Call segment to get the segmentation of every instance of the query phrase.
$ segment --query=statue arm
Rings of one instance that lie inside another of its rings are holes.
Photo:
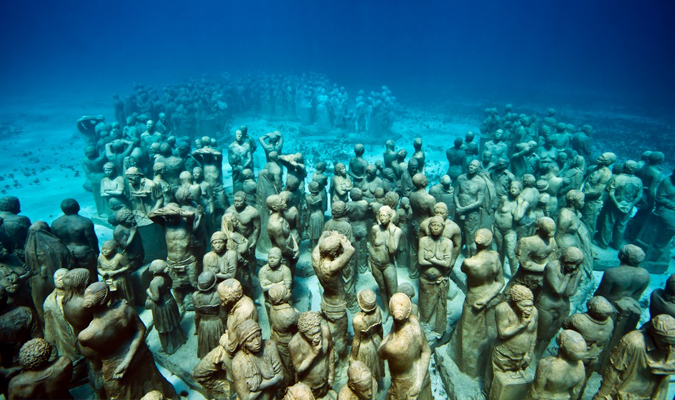
[[[523,324],[522,322],[512,323],[508,315],[514,313],[509,304],[504,302],[497,306],[495,313],[495,317],[497,324],[497,330],[499,338],[503,340],[509,339],[522,332],[527,327],[527,323]]]
[[[258,241],[261,229],[261,222],[259,214],[256,211],[256,216],[252,219],[252,223],[254,228],[252,233],[251,234],[248,239],[249,240],[249,244],[248,248],[251,250],[255,250]]]
[[[656,205],[662,206],[670,210],[675,210],[675,200],[671,199],[670,192],[669,188],[672,188],[672,184],[670,182],[670,176],[660,183],[656,192],[655,201]]]
[[[424,255],[425,255],[426,251],[423,249],[426,247],[426,243],[431,239],[426,236],[422,236],[424,237],[420,237],[419,241],[418,250],[418,264],[421,266],[425,266],[425,267],[433,265],[431,261],[426,259]]]
[[[132,318],[136,328],[130,345],[123,361],[114,372],[113,378],[122,380],[138,349],[143,342],[146,329],[146,327],[130,306],[125,306],[128,308],[127,313],[130,318]]]
[[[284,265],[282,265],[282,269],[283,267],[287,267],[283,269],[283,282],[286,287],[290,290],[292,287],[293,279],[292,274],[290,270],[291,269]]]
[[[408,393],[411,398],[417,399],[422,389],[426,375],[429,369],[431,355],[431,351],[425,336],[420,326],[419,333],[416,337],[421,347],[421,352],[417,370],[417,374],[413,388]]]
[[[569,275],[560,273],[559,270],[558,265],[550,263],[546,264],[544,271],[544,281],[549,284],[547,285],[554,294],[559,297],[563,295],[568,285],[569,279]]]
[[[355,319],[353,322],[353,330],[354,332],[352,346],[350,354],[350,363],[358,360],[358,356],[360,348],[361,340],[361,323]]]
[[[98,238],[95,231],[93,223],[90,223],[90,227],[89,225],[86,230],[85,228],[84,234],[91,249],[92,249],[97,257],[100,251],[99,248]]]
[[[234,277],[236,273],[236,270],[238,266],[238,256],[236,251],[232,250],[228,250],[226,254],[226,270],[223,275],[229,278]]]
[[[347,266],[347,265],[355,253],[355,249],[349,240],[343,235],[341,235],[341,246],[343,250],[341,254],[336,259],[334,263],[333,262],[334,267],[333,271],[342,269]]]
[[[388,251],[390,255],[394,255],[396,252],[399,246],[402,233],[401,228],[396,227],[391,221],[388,227],[389,232],[389,236]]]

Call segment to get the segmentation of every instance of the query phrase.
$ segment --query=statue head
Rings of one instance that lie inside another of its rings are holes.
[[[108,240],[104,242],[104,243],[101,247],[101,254],[107,258],[114,256],[117,252],[119,244],[114,240]]]
[[[414,149],[417,151],[419,151],[421,148],[423,143],[421,138],[415,138],[413,144]]]
[[[392,168],[385,168],[382,172],[382,178],[388,181],[393,182],[396,180],[396,176]]]
[[[190,205],[193,203],[194,199],[192,194],[189,189],[188,189],[184,187],[180,187],[176,192],[175,194],[175,198],[176,202],[180,205]]]
[[[320,346],[323,340],[321,327],[322,319],[319,313],[308,311],[303,313],[299,316],[297,328],[304,338],[314,346]]]
[[[600,321],[604,321],[615,313],[615,308],[605,297],[601,296],[595,296],[588,300],[587,304],[588,314],[595,319]]]
[[[222,254],[225,252],[228,239],[227,235],[221,231],[217,231],[212,234],[210,241],[211,245],[213,251],[218,254]]]
[[[509,190],[509,194],[514,198],[515,198],[522,193],[523,187],[522,183],[517,180],[515,180],[510,183]]]
[[[476,231],[474,238],[476,244],[478,249],[486,249],[490,247],[492,243],[493,239],[493,235],[491,230],[485,228],[481,228]]]
[[[359,143],[354,146],[354,152],[357,157],[359,157],[363,155],[365,151],[365,148],[363,144]]]
[[[397,153],[397,161],[402,162],[404,161],[407,156],[407,151],[404,149],[400,149]]]
[[[163,274],[167,274],[169,269],[168,263],[164,260],[159,259],[152,261],[149,267],[149,271],[154,275]]]
[[[393,209],[388,206],[385,205],[379,208],[377,219],[378,221],[382,226],[387,225],[391,222],[395,212]]]
[[[473,160],[469,163],[468,168],[468,174],[469,176],[473,176],[480,172],[481,170],[481,165],[479,161],[477,160]]]
[[[19,214],[21,211],[20,202],[18,198],[14,196],[5,196],[0,199],[0,211],[4,212],[8,212],[14,214]]]
[[[639,247],[635,245],[631,244],[624,245],[619,251],[618,257],[622,265],[637,267],[641,264],[645,257],[645,252]]]
[[[415,297],[415,290],[412,284],[408,282],[403,282],[398,285],[397,289],[397,293],[402,293],[404,294],[411,299]]]
[[[198,277],[197,281],[198,285],[197,289],[202,292],[207,292],[214,288],[217,282],[217,279],[214,273],[210,271],[203,271]]]
[[[555,235],[556,227],[555,221],[548,217],[539,217],[535,223],[536,229],[540,236],[551,238]]]
[[[389,150],[394,150],[395,146],[395,144],[394,140],[387,140],[385,144],[386,148]]]
[[[361,189],[360,189],[356,187],[354,188],[352,188],[350,192],[350,197],[353,202],[359,201],[362,200],[363,197]]]
[[[107,284],[103,281],[99,281],[93,283],[86,288],[84,293],[83,300],[83,307],[89,309],[93,308],[97,308],[103,306],[108,302],[109,298],[109,289]]]
[[[63,200],[60,205],[61,209],[65,215],[76,215],[80,211],[80,207],[78,202],[74,199],[70,198]]]
[[[672,274],[667,280],[665,286],[665,291],[668,295],[673,296],[675,296],[675,274]]]
[[[559,347],[559,354],[564,358],[573,361],[580,361],[586,356],[587,350],[587,344],[583,337],[578,332],[571,330],[564,330],[556,335],[556,342]]]
[[[447,204],[443,202],[438,202],[434,205],[433,209],[434,215],[441,217],[444,219],[449,215]]]
[[[337,176],[343,176],[346,172],[346,168],[344,164],[342,163],[336,163],[334,166],[334,174]]]
[[[458,137],[454,139],[454,147],[456,148],[460,148],[462,146],[464,141],[463,138],[459,137]]]
[[[331,214],[333,218],[340,218],[344,217],[347,213],[347,206],[345,202],[341,201],[336,201],[331,203]]]
[[[444,218],[440,216],[437,215],[432,217],[429,220],[429,233],[431,236],[438,237],[443,233],[444,227]]]
[[[275,269],[281,266],[283,258],[282,257],[282,250],[277,247],[272,247],[268,252],[268,262],[269,266]]]
[[[237,210],[241,210],[245,208],[246,206],[246,193],[242,191],[238,191],[234,194],[233,199],[233,201],[234,205]]]
[[[408,161],[407,168],[408,172],[412,175],[414,176],[419,170],[419,163],[417,159],[416,158],[412,158]]]
[[[42,369],[49,364],[50,357],[53,350],[53,346],[43,338],[37,338],[27,341],[29,342],[24,343],[20,350],[18,359],[19,363],[24,370],[33,371]]]
[[[576,209],[579,210],[583,208],[585,195],[581,190],[571,189],[566,195],[567,204],[572,206]]]
[[[137,167],[129,167],[125,172],[125,176],[129,181],[132,185],[137,185],[140,181],[142,175],[140,171]]]
[[[337,257],[339,252],[341,248],[341,235],[337,231],[333,231],[328,235],[324,237],[319,244],[320,253],[322,257],[329,257],[333,259]]]
[[[84,293],[84,291],[89,283],[90,277],[90,273],[87,269],[83,268],[74,268],[66,273],[66,274],[63,278],[64,289],[68,292],[72,294],[76,294],[80,295]],[[64,299],[64,304],[66,302]]]
[[[322,161],[318,161],[315,166],[316,172],[321,173],[325,172],[327,166],[326,162]]]
[[[192,173],[194,180],[201,183],[203,180],[203,169],[200,167],[194,167]]]
[[[376,295],[371,289],[365,289],[358,292],[357,297],[357,302],[359,306],[364,312],[369,313],[376,310],[377,306]]]
[[[666,314],[661,314],[652,318],[648,326],[648,330],[656,346],[661,351],[665,351],[667,355],[675,345],[675,318]]]
[[[663,163],[665,159],[665,154],[659,151],[654,151],[648,156],[647,161],[650,165],[658,165]]]
[[[631,175],[633,175],[637,169],[637,164],[638,163],[633,160],[627,160],[624,164],[622,169],[624,174]]]
[[[370,180],[374,179],[377,175],[378,168],[377,167],[375,164],[369,164],[366,168],[366,175],[369,180]]]
[[[271,286],[268,292],[268,297],[272,305],[278,305],[289,302],[292,295],[290,290],[285,284],[281,283],[277,283]]]
[[[394,210],[396,209],[399,203],[400,197],[397,192],[388,192],[384,195],[382,203],[387,206],[388,206]]]
[[[418,173],[412,177],[412,182],[416,189],[422,189],[426,188],[428,184],[428,180],[424,174]],[[412,161],[415,159],[411,160]]]
[[[61,290],[65,289],[64,279],[66,274],[70,271],[69,270],[65,268],[58,268],[54,273],[53,277],[54,281],[54,285],[56,289],[61,289]]]
[[[237,340],[243,351],[255,354],[261,351],[263,343],[261,328],[257,322],[251,319],[246,319],[236,327]]]
[[[390,314],[393,318],[395,324],[399,324],[403,323],[408,320],[411,314],[412,310],[412,304],[410,298],[406,295],[402,293],[395,293],[390,299],[389,304]]]
[[[270,195],[266,200],[266,207],[273,212],[280,212],[285,210],[286,208],[286,201],[283,196],[274,194],[275,195]]]
[[[606,152],[601,155],[597,160],[597,164],[600,166],[608,166],[616,162],[617,158],[615,154],[611,152]]]
[[[530,289],[522,285],[516,284],[511,289],[509,292],[509,299],[511,303],[513,308],[517,313],[526,318],[529,318],[534,308],[534,298],[532,293]]]
[[[376,384],[368,367],[362,361],[355,361],[349,364],[347,373],[348,377],[348,386],[357,396],[361,400],[369,400],[373,398],[373,394],[377,391]]]
[[[239,281],[233,278],[230,278],[218,284],[217,289],[218,295],[223,305],[228,306],[233,304],[240,300],[244,296],[243,289]]]
[[[314,398],[312,391],[307,385],[302,382],[298,382],[292,386],[288,387],[285,395],[282,400],[305,400]]]
[[[571,246],[564,250],[561,256],[560,260],[561,268],[564,273],[571,273],[579,269],[580,265],[584,262],[584,255],[582,251],[577,247]]]
[[[105,172],[106,177],[111,178],[115,176],[116,174],[116,166],[112,162],[108,162],[104,164],[103,168],[104,174]]]

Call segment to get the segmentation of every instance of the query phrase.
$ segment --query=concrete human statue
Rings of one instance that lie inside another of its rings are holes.
[[[388,305],[390,299],[396,291],[398,287],[398,280],[395,262],[395,256],[401,239],[402,233],[401,229],[394,225],[392,220],[395,214],[394,210],[387,206],[382,206],[379,211],[376,225],[372,226],[370,240],[368,245],[369,259],[368,259],[373,276],[378,285],[380,294],[384,306]],[[389,310],[385,307],[385,314]]]
[[[454,139],[453,147],[446,149],[446,155],[449,165],[447,172],[447,174],[453,182],[461,175],[467,173],[468,164],[466,150],[463,148],[464,140],[460,137]]]
[[[408,152],[404,149],[398,150],[396,159],[392,163],[392,169],[396,177],[396,181],[400,187],[400,183],[401,177],[404,172],[407,168],[407,163],[405,162]]]
[[[312,181],[308,186],[309,194],[306,195],[306,201],[308,218],[306,231],[310,241],[310,249],[313,249],[318,243],[318,241],[323,231],[325,220],[324,214],[326,210],[324,208],[324,200],[325,190],[322,190],[321,185],[318,181]]]
[[[583,253],[577,247],[569,247],[563,251],[559,259],[547,263],[544,271],[543,284],[540,294],[536,299],[535,305],[539,313],[537,340],[535,353],[539,358],[543,354],[550,342],[562,326],[570,311],[570,297],[576,293],[581,276],[580,267],[584,259]]]
[[[368,289],[364,289],[359,292],[357,298],[359,305],[361,311],[354,316],[352,323],[354,334],[349,360],[351,366],[356,362],[361,362],[367,367],[375,381],[381,382],[384,377],[384,364],[378,354],[378,349],[384,336],[383,331],[381,311],[377,305],[376,296],[372,290]]]
[[[113,231],[113,237],[120,247],[120,251],[126,255],[132,272],[138,269],[143,263],[145,253],[141,236],[138,231],[136,220],[132,212],[127,209],[123,209],[116,212],[115,217],[118,224]]]
[[[350,192],[351,201],[347,205],[347,210],[352,230],[354,247],[356,248],[355,263],[357,270],[360,274],[365,272],[368,268],[367,259],[367,248],[368,224],[366,220],[369,213],[369,203],[363,198],[361,189],[357,188],[353,188]],[[372,222],[369,224],[372,226]]]
[[[297,325],[300,312],[292,306],[291,301],[292,294],[290,289],[282,283],[276,283],[268,290],[268,297],[271,304],[268,315],[270,323],[270,340],[275,341],[284,369],[284,380],[281,385],[285,387],[293,381],[295,375],[289,351],[289,343],[293,335],[297,329]]]
[[[221,345],[224,340],[226,345],[224,346],[230,357],[232,357],[237,348],[238,343],[236,334],[238,326],[245,320],[251,320],[258,321],[258,312],[252,299],[244,294],[242,286],[238,280],[231,278],[217,284],[217,291],[223,307],[226,313],[226,334],[221,339]]]
[[[419,171],[418,160],[414,158],[411,158],[405,167],[407,167],[402,172],[400,178],[400,187],[401,195],[405,197],[409,197],[411,193],[416,189],[413,182],[413,178]]]
[[[321,304],[321,312],[330,329],[335,351],[341,362],[345,361],[347,354],[347,333],[348,323],[346,309],[347,305],[344,280],[342,278],[342,270],[348,267],[351,259],[356,251],[346,236],[334,231],[325,231],[319,241],[319,245],[312,251],[312,262],[315,273],[323,289]]]
[[[278,131],[274,131],[257,138],[266,155],[267,161],[269,161],[269,154],[274,151],[279,154],[283,153],[282,152],[284,141],[283,135]]]
[[[289,342],[289,350],[293,367],[296,372],[298,381],[303,383],[310,388],[315,398],[323,398],[329,394],[333,399],[336,393],[331,389],[335,378],[335,353],[333,349],[333,342],[328,325],[317,312],[308,311],[301,314],[298,320],[298,331]]]
[[[362,183],[361,188],[364,198],[371,204],[376,198],[375,194],[378,189],[384,189],[384,184],[382,179],[377,175],[378,171],[376,164],[369,164],[366,169],[366,173],[365,178]]]
[[[193,294],[193,299],[195,311],[194,317],[195,329],[195,333],[198,337],[197,342],[197,357],[201,359],[207,355],[210,351],[219,345],[220,338],[225,332],[224,322],[220,299],[216,290],[216,285],[218,282],[216,275],[209,271],[203,271],[198,278],[198,291]]]
[[[654,230],[648,234],[649,229],[646,226],[637,236],[636,243],[646,250],[645,264],[651,272],[660,273],[668,270],[670,262],[671,241],[675,234],[675,172],[669,176],[663,179],[658,187],[655,198],[655,208],[651,216],[648,221]]]
[[[268,171],[270,178],[274,185],[276,191],[279,192],[283,189],[283,180],[282,182],[283,171],[282,167],[279,161],[279,153],[272,151],[269,156],[269,160],[266,164],[264,169]]]
[[[362,183],[365,179],[366,169],[369,164],[363,157],[364,152],[365,154],[365,149],[364,145],[359,143],[354,146],[354,156],[350,159],[349,163],[349,167],[348,174],[350,176],[354,186],[360,188]]]
[[[447,301],[449,289],[449,276],[453,266],[451,262],[453,257],[452,253],[453,245],[451,240],[443,237],[444,221],[440,216],[430,218],[428,235],[419,238],[419,264],[420,268],[419,299],[420,322],[430,326],[438,339],[445,333],[447,325]]]
[[[433,399],[430,382],[429,369],[431,352],[422,328],[417,318],[411,315],[411,301],[404,293],[396,293],[390,298],[388,306],[393,318],[393,324],[390,332],[386,335],[378,349],[378,353],[383,361],[387,361],[389,371],[391,378],[391,385],[387,394],[387,399],[408,399],[429,400]]]
[[[214,202],[214,221],[218,218],[228,203],[228,199],[224,192],[222,166],[223,156],[221,152],[209,147],[195,150],[191,155],[200,165],[203,171],[203,175],[204,181],[210,185],[213,194]]]
[[[324,232],[329,231],[336,231],[343,235],[352,243],[356,242],[353,232],[352,225],[349,218],[349,209],[347,204],[341,201],[336,201],[331,203],[331,219],[324,224]],[[358,309],[356,298],[356,256],[351,258],[348,266],[342,270],[342,274],[345,285],[346,300],[348,309],[355,313]]]
[[[233,203],[225,212],[225,215],[232,214],[238,222],[235,226],[235,231],[245,237],[248,241],[248,247],[245,253],[239,255],[249,261],[247,266],[255,268],[257,262],[255,256],[255,251],[260,234],[261,226],[260,214],[256,208],[246,204],[246,194],[241,191],[234,194]]]
[[[675,365],[672,360],[675,342],[675,318],[668,315],[658,315],[652,319],[646,328],[633,331],[625,335],[613,349],[609,357],[610,361],[604,371],[601,387],[593,399],[598,400],[621,399],[667,399],[670,376],[675,374]]]
[[[433,217],[441,217],[444,226],[442,236],[447,239],[451,240],[453,245],[452,252],[452,258],[450,262],[450,269],[454,268],[461,251],[462,243],[462,234],[461,229],[453,220],[449,218],[448,209],[445,203],[437,202],[433,207],[434,216],[431,217],[424,220],[420,226],[420,236],[429,236],[429,223]]]
[[[498,253],[491,249],[493,235],[490,230],[483,228],[477,231],[474,240],[476,244],[477,251],[475,255],[463,261],[461,269],[466,275],[467,292],[462,311],[458,324],[454,331],[448,351],[461,372],[473,378],[483,377],[489,358],[490,347],[497,334],[494,323],[495,313],[495,308],[500,301],[500,293],[505,283]]]
[[[639,162],[635,174],[642,182],[643,186],[643,194],[640,200],[636,205],[637,211],[629,223],[627,234],[630,240],[634,240],[640,233],[656,205],[655,200],[659,186],[664,177],[661,167],[665,159],[665,155],[661,152],[644,152],[649,154],[643,155],[644,165],[640,166],[643,162]]]
[[[366,365],[359,361],[353,361],[350,365],[347,371],[347,375],[348,379],[346,384],[341,389],[338,394],[337,400],[376,400],[378,393],[378,384],[376,379]]]
[[[500,257],[501,264],[505,266],[504,261],[508,259],[509,267],[509,271],[512,278],[515,274],[518,267],[518,261],[516,257],[516,249],[518,237],[516,229],[518,222],[523,216],[520,212],[522,208],[518,207],[518,197],[522,191],[523,187],[521,181],[514,181],[510,184],[508,193],[504,195],[500,196],[500,202],[494,214],[494,227],[496,247]]]
[[[523,175],[534,172],[529,160],[534,154],[537,147],[537,143],[533,141],[524,142],[518,143],[515,147],[514,153],[510,157],[510,167],[511,171],[517,179],[521,179]]]
[[[619,252],[618,256],[621,263],[619,267],[610,268],[606,270],[594,296],[603,296],[616,308],[617,314],[613,316],[615,321],[614,333],[610,346],[614,345],[622,336],[635,329],[640,318],[641,312],[639,301],[650,282],[650,274],[639,264],[644,260],[645,252],[637,246],[628,244],[623,246]]]
[[[604,248],[610,246],[614,249],[618,250],[622,243],[625,230],[630,219],[633,208],[639,201],[643,194],[643,185],[641,179],[634,175],[637,165],[636,161],[628,160],[624,164],[621,174],[614,176],[607,186],[607,191],[608,197],[599,215],[598,224],[598,231],[596,237],[599,247]]]
[[[69,358],[62,355],[51,361],[53,348],[51,344],[42,338],[35,338],[22,345],[18,360],[22,369],[20,373],[12,378],[9,382],[7,393],[9,399],[74,399],[68,390],[73,371],[73,367]]]
[[[267,232],[273,247],[278,247],[282,252],[286,265],[294,272],[297,261],[299,257],[299,245],[291,233],[291,229],[288,221],[284,218],[283,214],[286,209],[287,204],[284,196],[278,195],[272,195],[267,198],[266,203],[267,207],[271,212],[268,222],[267,228]]]
[[[116,166],[111,162],[104,164],[103,170],[105,175],[100,182],[100,195],[105,201],[108,208],[107,213],[110,213],[109,203],[111,198],[115,198],[125,203],[128,202],[127,201],[124,195],[125,189],[125,184],[124,177],[118,175]]]
[[[44,316],[44,339],[57,349],[59,355],[67,357],[75,367],[79,368],[83,367],[83,358],[77,347],[77,340],[73,332],[73,329],[65,319],[62,302],[65,295],[65,286],[63,280],[69,269],[59,268],[53,275],[55,289],[48,295],[43,304]]]
[[[396,145],[394,140],[387,140],[385,144],[385,150],[383,154],[383,160],[384,160],[383,164],[384,168],[391,168],[393,162],[397,157],[397,152],[395,149]]]
[[[527,287],[520,285],[514,285],[509,290],[505,301],[496,306],[495,317],[497,332],[497,337],[494,343],[492,353],[492,381],[490,386],[488,399],[515,399],[524,393],[517,393],[514,397],[513,392],[518,390],[509,391],[510,386],[524,380],[523,373],[532,361],[534,357],[534,351],[537,333],[538,319],[538,312],[534,305],[534,297],[532,293]]]
[[[650,296],[650,301],[649,306],[650,316],[654,317],[661,314],[667,314],[675,317],[675,273],[666,280],[665,287],[662,289],[657,289],[653,290]]]
[[[11,252],[18,256],[23,262],[24,258],[24,249],[31,225],[30,219],[26,216],[20,215],[21,207],[19,199],[13,196],[5,196],[0,199],[0,218],[3,222],[0,225],[0,231],[6,235],[6,240]]]
[[[546,216],[538,219],[535,225],[536,229],[535,235],[519,239],[516,250],[516,256],[520,267],[510,281],[510,285],[517,284],[524,285],[537,297],[541,290],[544,272],[546,266],[549,262],[557,259],[559,250],[554,237],[556,226],[554,221]]]
[[[78,203],[75,199],[70,198],[61,201],[61,209],[64,215],[53,221],[51,227],[52,232],[63,242],[70,251],[74,258],[76,266],[81,268],[85,268],[90,272],[91,276],[95,276],[96,272],[96,261],[99,253],[98,238],[95,231],[93,222],[89,219],[79,215],[80,207]]]
[[[241,130],[235,130],[235,141],[228,146],[228,161],[234,169],[235,166],[241,169],[253,169],[253,150],[251,147],[250,142],[245,140],[245,136]],[[233,180],[236,178],[233,174]]]
[[[421,138],[415,138],[413,142],[414,152],[412,157],[418,161],[418,169],[420,173],[424,173],[426,156],[422,148],[423,142]]]
[[[119,246],[115,240],[108,240],[102,245],[100,254],[98,258],[98,274],[107,285],[110,292],[111,299],[115,301],[120,300],[124,300],[131,306],[135,305],[134,298],[134,293],[131,281],[130,272],[130,266],[127,256],[118,250]]]
[[[558,355],[545,358],[538,363],[534,381],[525,399],[529,400],[544,399],[561,399],[572,400],[580,398],[585,380],[585,368],[583,362],[586,352],[587,344],[580,334],[572,330],[563,330],[555,337],[559,347]]]
[[[516,199],[518,208],[519,215],[524,215],[519,220],[516,227],[516,231],[519,238],[531,236],[535,231],[535,225],[537,217],[535,215],[535,211],[537,208],[541,194],[536,187],[536,178],[531,174],[525,174],[522,179],[523,187],[521,192]]]
[[[281,251],[279,248],[273,247],[268,253],[268,262],[260,268],[259,275],[259,280],[265,299],[268,310],[269,310],[271,303],[269,296],[269,291],[275,284],[283,284],[290,292],[293,283],[292,274],[289,267],[283,264],[283,259]]]
[[[199,205],[201,205],[204,212],[207,226],[207,232],[212,233],[217,229],[215,225],[214,215],[215,209],[215,198],[211,184],[204,179],[204,170],[200,167],[195,167],[192,171],[194,181],[194,185],[199,186],[199,195],[194,197],[198,200]]]
[[[287,388],[287,390],[282,400],[315,400],[314,396],[311,389],[307,385],[302,382],[298,382],[293,385]]]
[[[87,287],[84,293],[84,307],[92,312],[93,318],[88,327],[79,333],[78,340],[81,345],[91,349],[97,353],[102,363],[102,374],[103,386],[108,398],[140,398],[148,392],[154,390],[160,390],[167,398],[178,399],[173,387],[161,374],[155,365],[153,357],[144,341],[146,327],[131,306],[121,301],[109,303],[110,299],[107,285],[103,282],[96,282]]]
[[[74,267],[74,260],[68,249],[57,236],[53,234],[47,223],[42,221],[37,221],[30,226],[28,233],[28,237],[25,243],[25,250],[24,254],[26,266],[31,273],[29,282],[31,289],[31,296],[36,310],[41,321],[44,321],[43,314],[43,304],[45,300],[54,289],[55,285],[53,278],[56,271],[63,268],[70,269]]]
[[[180,325],[181,319],[181,314],[179,310],[179,305],[171,291],[172,285],[169,266],[165,260],[154,260],[150,265],[149,269],[153,277],[146,291],[147,296],[145,304],[146,308],[151,310],[155,327],[163,350],[167,354],[173,354],[183,345],[187,342],[187,338]]]
[[[157,186],[153,181],[144,177],[137,167],[132,167],[126,170],[125,174],[129,187],[129,199],[133,210],[145,216],[149,212],[162,207],[164,198],[161,193],[161,187]]]
[[[582,215],[582,221],[589,231],[592,238],[595,235],[598,216],[603,206],[604,202],[603,194],[612,177],[612,173],[609,166],[615,162],[617,158],[614,153],[607,152],[602,154],[596,161],[596,166],[590,170],[583,184],[583,192],[585,196],[585,204],[581,211]]]
[[[448,217],[454,220],[455,214],[454,191],[451,178],[447,175],[443,175],[440,180],[438,184],[432,186],[429,190],[429,194],[433,196],[437,203],[443,203],[446,205],[448,212]]]
[[[481,212],[487,192],[487,186],[483,178],[478,175],[480,171],[480,163],[477,159],[469,163],[467,173],[459,176],[455,182],[456,187],[454,197],[456,215],[458,216],[457,223],[462,229],[464,237],[470,238],[474,237],[476,232],[480,226],[480,218]],[[473,256],[475,253],[474,243],[467,241],[467,256]]]
[[[263,340],[261,329],[257,321],[251,320],[245,320],[236,328],[239,350],[232,360],[232,376],[235,390],[239,399],[252,399],[269,400],[276,399],[276,394],[284,377],[282,364],[274,341],[268,340]]]
[[[166,172],[166,168],[165,164],[160,162],[156,162],[153,166],[153,181],[158,188],[162,195],[162,205],[167,204],[174,201],[172,190],[169,184],[163,177]]]
[[[508,144],[504,140],[504,132],[501,128],[495,131],[493,138],[485,143],[485,150],[490,152],[492,156],[491,161],[496,163],[500,158],[508,159]]]
[[[267,169],[259,171],[256,191],[257,195],[257,199],[256,208],[259,213],[261,221],[261,231],[258,242],[257,250],[265,254],[272,247],[269,236],[267,232],[267,228],[270,212],[266,205],[266,201],[268,197],[274,194],[278,194],[278,191],[275,186],[271,175]]]
[[[576,331],[583,337],[587,344],[586,354],[583,359],[587,382],[593,372],[601,373],[601,368],[604,359],[609,350],[609,342],[612,336],[614,324],[611,316],[615,311],[613,307],[604,297],[598,296],[590,298],[587,303],[588,312],[575,314],[568,317],[563,323],[563,329]]]
[[[334,176],[331,178],[330,191],[331,202],[340,201],[347,202],[349,193],[353,187],[352,179],[347,175],[347,171],[345,165],[341,163],[336,163],[334,167]]]
[[[417,173],[413,176],[412,180],[415,190],[409,194],[410,203],[412,211],[412,219],[410,225],[410,255],[409,274],[411,279],[418,278],[420,274],[419,267],[419,263],[418,250],[420,242],[421,232],[421,226],[424,220],[434,216],[434,206],[436,202],[433,196],[427,193],[428,180],[425,175]]]

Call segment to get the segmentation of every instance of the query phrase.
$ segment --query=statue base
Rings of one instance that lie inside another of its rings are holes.
[[[618,251],[611,248],[603,249],[595,245],[592,246],[594,256],[593,265],[593,269],[596,271],[604,271],[610,268],[617,267],[620,265],[620,261],[618,259]]]
[[[518,372],[498,372],[494,375],[488,398],[490,400],[521,400],[525,398],[532,382],[533,378],[527,371],[520,371]]]
[[[482,400],[487,399],[483,391],[484,383],[482,379],[478,378],[474,379],[461,372],[455,362],[449,355],[448,348],[449,344],[436,348],[434,355],[437,370],[441,378],[444,387],[450,400],[463,400],[467,399]]]

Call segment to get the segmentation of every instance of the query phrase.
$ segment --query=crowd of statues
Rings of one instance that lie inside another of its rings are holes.
[[[352,159],[305,165],[303,154],[286,151],[282,132],[266,133],[255,139],[246,126],[239,127],[227,148],[207,135],[191,142],[175,138],[192,135],[162,120],[109,127],[101,118],[84,117],[77,123],[88,145],[84,165],[102,223],[113,225],[113,239],[99,245],[92,220],[80,215],[76,199],[62,200],[63,215],[49,224],[22,216],[17,197],[0,198],[0,319],[2,392],[9,398],[71,398],[67,388],[87,382],[96,398],[178,398],[173,386],[161,375],[146,344],[147,328],[137,313],[143,307],[150,310],[162,351],[171,356],[189,341],[181,321],[192,314],[197,340],[193,377],[210,399],[374,399],[386,391],[388,399],[431,399],[430,363],[433,350],[445,349],[461,373],[477,381],[488,399],[578,399],[594,371],[603,377],[596,399],[665,399],[675,362],[675,275],[651,295],[650,320],[640,327],[642,308],[639,301],[650,282],[650,274],[668,271],[671,239],[675,236],[675,179],[662,176],[663,153],[647,151],[641,161],[621,160],[610,151],[591,159],[591,126],[576,127],[557,121],[554,109],[542,118],[515,113],[510,105],[501,113],[489,108],[477,142],[472,131],[447,148],[448,172],[430,186],[422,138],[414,139],[411,158],[390,139],[381,160],[371,165],[364,157],[365,147],[357,143]],[[214,86],[239,98],[198,96],[214,89],[213,82],[195,81],[164,90],[172,97],[196,96],[201,108],[224,111],[228,105],[246,106],[256,86],[261,109],[278,105],[286,116],[297,89],[287,78],[267,77],[278,85],[261,87],[259,78],[251,77],[225,90],[223,81]],[[298,266],[304,242],[322,294],[319,309],[300,312],[294,303]],[[620,266],[607,269],[598,284],[593,277],[595,249],[617,249]],[[138,85],[134,103],[146,118],[154,114],[157,94]],[[162,242],[166,256],[148,260],[148,243]],[[318,90],[316,112],[319,118],[333,94]],[[371,275],[378,286],[357,291],[357,282]],[[466,296],[460,311],[447,308],[460,291]],[[265,151],[265,165],[253,165],[258,145]],[[115,109],[117,119],[134,108],[121,102]],[[455,327],[448,323],[454,310],[461,314]],[[232,168],[232,179],[224,179],[224,162]],[[261,98],[278,89],[276,97],[267,104]],[[265,338],[260,323],[268,320],[270,334]],[[129,139],[113,138],[120,126]],[[185,99],[181,113],[196,109]]]

